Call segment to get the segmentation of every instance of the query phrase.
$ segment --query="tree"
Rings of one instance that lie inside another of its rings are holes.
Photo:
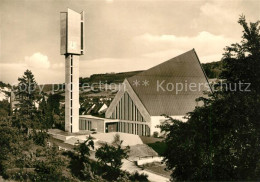
[[[90,153],[90,148],[94,149],[94,143],[92,139],[94,139],[90,136],[89,138],[82,143],[81,142],[80,144],[78,140],[78,144],[75,148],[75,149],[79,154],[79,159],[83,162],[87,161],[89,159]]]
[[[122,160],[128,158],[129,146],[125,147],[127,148],[122,148],[122,140],[119,145],[115,145],[115,146],[107,144],[107,143],[98,149],[97,150],[95,156],[98,160],[98,162],[102,169],[103,173],[102,172],[103,178],[104,178],[110,181],[116,180],[120,175],[121,173],[120,169],[123,163]]]
[[[188,114],[188,120],[186,123],[167,117],[171,122],[161,126],[161,129],[167,133],[165,141],[168,146],[163,156],[168,168],[172,170],[172,178],[176,180],[181,180],[185,181],[190,180],[200,181],[219,180],[260,180],[260,104],[259,100],[260,72],[260,43],[259,22],[247,24],[244,16],[240,16],[238,23],[242,25],[244,29],[241,44],[237,43],[225,48],[223,60],[223,70],[220,76],[227,81],[216,86],[219,90],[212,93],[206,98],[198,98],[205,103],[200,107],[196,107],[194,111]],[[250,91],[246,91],[249,84]]]
[[[31,121],[36,120],[37,120],[37,111],[35,106],[35,102],[37,98],[37,92],[36,90],[37,84],[35,80],[34,76],[30,70],[26,70],[23,76],[17,79],[19,80],[17,95],[19,96],[19,102],[18,106],[19,108],[16,114],[16,120],[15,124],[20,128],[24,128],[28,131],[28,128],[33,126],[34,123]]]
[[[107,143],[98,149],[97,150],[95,155],[99,162],[104,166],[109,166],[113,168],[114,169],[119,170],[122,165],[122,159],[124,159],[128,158],[128,154],[130,147],[128,146],[124,148],[122,146],[122,142],[124,142],[117,137],[119,136],[115,136],[113,144],[115,145],[108,145]]]
[[[67,153],[71,159],[70,163],[70,167],[72,174],[82,180],[88,180],[86,181],[92,180],[97,177],[93,174],[92,169],[92,165],[91,167],[92,161],[89,159],[91,147],[93,149],[94,149],[94,145],[93,138],[90,136],[88,139],[81,143],[78,141],[75,148],[75,152],[67,152]]]

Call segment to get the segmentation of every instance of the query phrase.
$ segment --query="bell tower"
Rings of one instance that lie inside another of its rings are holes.
[[[60,12],[60,53],[65,56],[65,131],[69,132],[74,133],[79,131],[79,57],[84,54],[84,12],[78,13],[68,8],[67,12]]]

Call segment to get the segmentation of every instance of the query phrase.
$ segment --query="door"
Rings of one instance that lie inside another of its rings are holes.
[[[107,123],[106,126],[108,134],[110,132],[117,132],[117,123]]]

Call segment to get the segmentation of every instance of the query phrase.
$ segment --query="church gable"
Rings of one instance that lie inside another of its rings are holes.
[[[140,112],[127,92],[124,92],[123,96],[121,98],[117,104],[110,118],[115,119],[129,120],[134,121],[139,121],[143,122],[144,120],[144,119]]]
[[[149,122],[150,120],[150,116],[137,96],[134,92],[127,80],[125,80],[123,84],[125,85],[124,89],[119,90],[113,101],[109,107],[106,113],[106,118],[120,119],[125,120],[135,121],[142,122]]]

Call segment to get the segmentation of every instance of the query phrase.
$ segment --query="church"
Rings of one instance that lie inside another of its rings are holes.
[[[110,132],[121,132],[144,136],[152,136],[155,132],[160,133],[160,129],[156,127],[167,119],[162,115],[172,116],[170,117],[181,120],[185,122],[184,116],[189,112],[193,111],[199,104],[195,99],[204,96],[204,91],[210,91],[209,83],[198,57],[194,49],[189,51],[160,64],[124,80],[123,84],[123,88],[118,91],[115,97],[105,113],[105,118],[101,118],[88,115],[79,115],[79,130],[94,130],[101,133]]]

